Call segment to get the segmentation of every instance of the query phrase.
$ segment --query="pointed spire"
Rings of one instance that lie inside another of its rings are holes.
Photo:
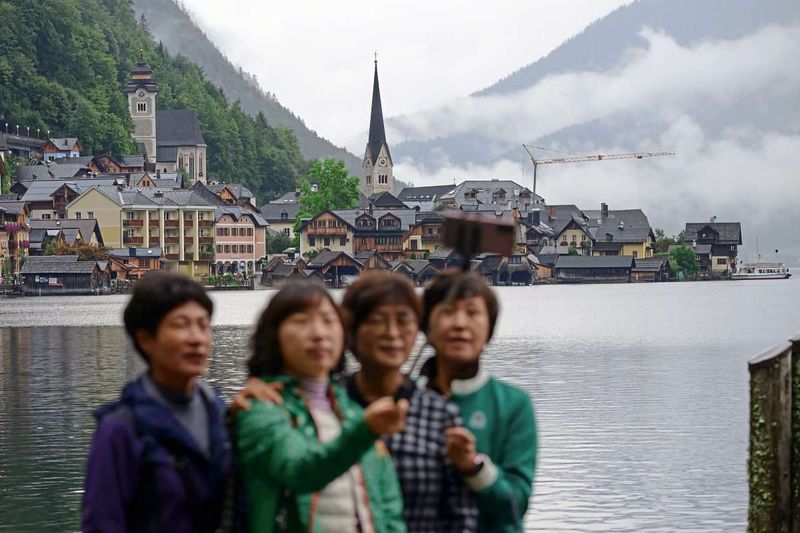
[[[382,146],[386,144],[387,155],[389,151],[386,139],[382,109],[379,86],[377,66],[377,52],[375,56],[374,78],[371,113],[368,142],[368,146],[373,165],[374,165]],[[392,156],[389,156],[390,161]]]

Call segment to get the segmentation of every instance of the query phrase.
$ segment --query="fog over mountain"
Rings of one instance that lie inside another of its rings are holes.
[[[601,201],[613,208],[642,207],[653,225],[677,234],[685,221],[704,221],[715,215],[719,221],[742,221],[745,244],[742,257],[754,259],[756,236],[764,258],[772,258],[777,248],[782,260],[800,265],[800,209],[800,184],[794,155],[800,153],[800,68],[796,55],[800,47],[800,3],[795,0],[642,0],[611,13],[540,60],[521,69],[492,86],[438,108],[390,119],[387,124],[397,175],[418,185],[452,182],[467,178],[510,178],[531,184],[531,170],[521,146],[522,142],[578,154],[662,150],[677,152],[675,157],[541,166],[537,191],[551,203],[575,203],[587,209],[598,209]],[[539,157],[559,157],[540,150]]]

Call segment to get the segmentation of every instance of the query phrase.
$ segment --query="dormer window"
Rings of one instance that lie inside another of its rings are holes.
[[[282,211],[284,212],[281,212],[281,220],[288,220],[288,213],[286,211]]]
[[[138,102],[137,105],[137,111],[140,112],[146,112],[147,110],[147,106],[146,102]]]

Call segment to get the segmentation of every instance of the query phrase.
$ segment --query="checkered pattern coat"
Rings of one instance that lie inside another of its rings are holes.
[[[475,498],[458,473],[449,462],[445,453],[445,428],[457,425],[462,425],[457,407],[441,395],[431,390],[419,387],[409,381],[402,386],[399,396],[409,400],[406,428],[403,432],[384,438],[393,457],[404,501],[404,517],[409,533],[477,532],[478,510]],[[366,404],[355,385],[355,381],[352,377],[347,384],[348,393],[357,403]]]

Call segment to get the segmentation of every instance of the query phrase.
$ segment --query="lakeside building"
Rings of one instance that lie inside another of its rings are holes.
[[[702,223],[686,223],[684,233],[684,243],[698,252],[697,247],[708,247],[708,265],[707,270],[712,273],[736,272],[738,257],[738,248],[742,243],[741,223],[737,222],[716,222],[716,216],[710,222]]]
[[[257,267],[267,254],[267,230],[268,224],[259,213],[239,206],[221,206],[215,208],[214,240],[215,252],[214,257],[213,272],[217,274],[243,272],[251,276],[255,275]]]
[[[85,244],[91,246],[103,246],[104,242],[101,230],[96,220],[91,218],[83,219],[63,219],[40,220],[31,219],[29,224],[30,230],[30,255],[41,255],[47,246],[47,242],[53,238],[58,242],[62,242],[67,245]]]
[[[29,206],[24,202],[13,200],[0,200],[0,278],[19,275],[22,262],[28,255],[30,244],[29,228],[27,224],[29,217]]]
[[[561,283],[583,283],[587,282],[626,283],[630,281],[631,273],[634,266],[634,260],[632,256],[599,256],[577,255],[558,255],[554,267],[554,273],[557,280]]]
[[[109,250],[108,255],[110,268],[113,276],[119,281],[133,281],[141,279],[147,272],[160,270],[162,254],[160,247],[146,248],[140,248],[130,247]]]
[[[20,273],[25,289],[25,294],[31,295],[94,294],[107,292],[110,284],[111,272],[107,262],[89,261],[80,261],[78,255],[55,256],[32,256],[27,259]]]
[[[70,158],[75,158],[80,157],[81,145],[77,138],[49,138],[41,149],[42,154],[44,161],[52,161],[57,159]]]
[[[655,240],[655,235],[645,214],[641,209],[609,210],[607,203],[601,203],[601,209],[596,211],[588,210],[583,211],[587,218],[587,224],[591,230],[594,238],[592,250],[592,255],[599,256],[631,256],[635,258],[650,258],[654,256]]]
[[[285,194],[285,195],[262,206],[261,211],[262,216],[269,224],[271,229],[280,234],[290,239],[294,239],[295,235],[295,225],[297,214],[299,210],[299,199],[302,193],[298,190],[295,190]]]
[[[191,276],[207,275],[211,273],[210,264],[214,257],[214,234],[215,206],[191,190],[166,190],[154,188],[129,189],[105,186],[92,188],[82,194],[67,206],[69,217],[78,212],[91,212],[97,220],[107,246],[115,248],[132,247],[159,247],[163,251],[164,270],[181,272]]]

